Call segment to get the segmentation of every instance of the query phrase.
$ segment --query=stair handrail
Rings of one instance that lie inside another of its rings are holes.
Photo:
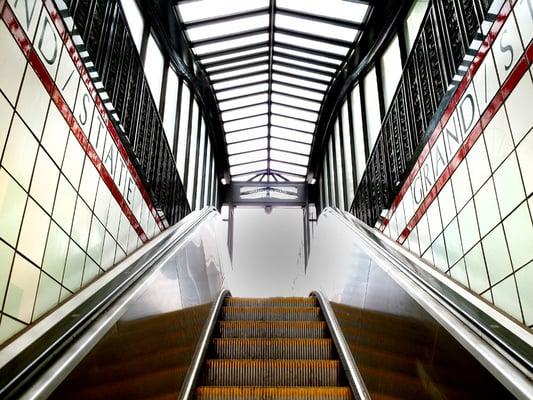
[[[194,390],[199,379],[205,357],[209,348],[211,338],[217,323],[223,305],[226,298],[231,296],[231,292],[228,290],[222,290],[217,297],[211,308],[209,315],[199,339],[195,352],[186,376],[183,382],[178,398],[180,400],[190,400],[194,398]]]
[[[107,272],[100,278],[89,285],[0,350],[0,398],[23,398],[33,399],[47,397],[88,353],[120,317],[126,306],[143,287],[149,283],[149,279],[199,225],[217,211],[214,207],[206,207],[201,210],[193,213],[151,240]]]
[[[309,295],[316,298],[318,301],[325,320],[330,332],[344,370],[347,376],[348,381],[356,400],[370,400],[371,398],[362,376],[359,370],[355,359],[346,341],[343,333],[329,302],[320,291],[314,291]]]
[[[457,340],[509,390],[519,399],[533,399],[533,337],[530,332],[511,321],[507,322],[498,317],[499,312],[479,299],[468,290],[442,276],[423,261],[373,227],[368,226],[351,214],[333,207],[327,207],[322,214],[332,214],[358,236],[358,242],[385,272],[389,275]]]

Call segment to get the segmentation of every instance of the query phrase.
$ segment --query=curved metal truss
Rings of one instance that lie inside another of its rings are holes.
[[[200,67],[205,71],[216,96],[223,123],[229,158],[230,172],[233,181],[281,182],[285,181],[302,182],[306,179],[310,153],[320,109],[325,96],[335,76],[350,56],[369,16],[370,6],[368,1],[350,0],[183,0],[177,2],[176,9],[190,46]]]

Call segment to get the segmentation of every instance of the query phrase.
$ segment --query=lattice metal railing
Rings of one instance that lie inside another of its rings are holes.
[[[383,121],[380,133],[370,157],[364,174],[360,182],[350,211],[369,225],[374,225],[378,219],[382,210],[389,207],[400,188],[400,184],[407,175],[420,150],[428,140],[427,130],[432,119],[441,107],[448,87],[462,62],[467,51],[487,13],[491,0],[433,0],[430,6],[407,62],[395,96]]]
[[[125,17],[117,0],[64,0],[74,21],[77,32],[81,37],[98,74],[114,108],[123,129],[118,129],[122,140],[146,185],[151,192],[156,207],[163,212],[167,220],[172,225],[190,212],[185,191],[177,171],[170,147],[164,133],[162,121],[144,75],[142,63],[126,23]]]

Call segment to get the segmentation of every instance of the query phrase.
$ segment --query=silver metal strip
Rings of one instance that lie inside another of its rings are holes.
[[[356,400],[370,400],[371,398],[352,353],[345,339],[339,324],[328,300],[318,291],[314,291],[309,295],[316,297],[318,301],[334,342],[342,364],[348,379],[351,388]]]
[[[155,238],[90,285],[0,351],[0,368],[8,363],[22,351],[39,339],[64,319],[70,317],[72,312],[90,298],[95,295],[121,273],[132,269],[131,275],[115,288],[117,292],[127,287],[125,293],[116,301],[99,317],[91,325],[43,374],[33,381],[31,385],[19,398],[26,399],[38,399],[48,397],[53,391],[98,342],[126,310],[128,305],[139,296],[155,277],[156,273],[183,245],[188,237],[201,222],[210,217],[211,213],[216,212],[214,208],[206,208],[201,211],[190,215],[181,222]],[[141,259],[149,256],[148,260]],[[140,261],[141,266],[137,265]]]
[[[188,371],[178,397],[181,400],[190,400],[194,399],[194,390],[198,381],[203,365],[204,360],[208,350],[212,334],[215,328],[222,307],[224,303],[225,298],[231,295],[230,290],[222,290],[216,300],[212,307],[207,321],[204,327],[199,341]]]
[[[459,312],[462,307],[458,304],[454,310],[449,303],[444,300],[444,294],[438,292],[425,281],[424,277],[438,278],[451,291],[453,282],[444,282],[445,277],[440,277],[428,266],[398,244],[386,237],[380,232],[363,224],[352,215],[329,207],[324,211],[333,215],[354,232],[359,239],[358,244],[362,246],[378,265],[433,317],[456,339],[515,396],[519,399],[533,399],[533,374],[532,370],[518,363],[507,349],[502,348],[495,338],[489,335],[483,330],[475,318],[467,318]],[[512,333],[519,332],[519,337],[530,344],[533,336],[515,324]],[[455,293],[464,297],[466,302],[475,297],[469,293]],[[493,315],[497,311],[492,309]],[[500,316],[500,320],[505,317]]]

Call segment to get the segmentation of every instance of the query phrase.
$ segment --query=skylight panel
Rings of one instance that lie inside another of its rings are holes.
[[[279,161],[292,163],[297,164],[304,166],[308,166],[309,157],[292,153],[276,150],[272,149],[270,152],[271,159]]]
[[[282,53],[299,57],[307,58],[311,61],[313,60],[323,62],[330,64],[339,65],[341,64],[342,60],[325,56],[318,55],[307,53],[303,51],[285,48],[281,46],[274,46],[275,51]]]
[[[230,166],[231,166],[264,160],[268,158],[268,152],[265,148],[264,150],[254,151],[248,153],[244,153],[236,155],[229,156],[229,162]]]
[[[261,83],[263,84],[252,85],[247,87],[239,88],[228,90],[222,92],[216,93],[216,96],[220,101],[241,96],[244,96],[263,92],[268,91],[268,83]]]
[[[317,102],[312,101],[308,101],[287,95],[279,93],[272,93],[272,102],[279,103],[291,106],[294,106],[307,109],[313,111],[319,111],[321,104]]]
[[[259,139],[251,140],[228,145],[227,150],[229,155],[257,150],[266,149],[268,145],[268,139],[265,137]]]
[[[230,132],[259,126],[268,124],[268,115],[260,115],[262,116],[257,116],[231,122],[224,123],[224,130],[229,133]]]
[[[268,135],[268,128],[265,124],[265,126],[235,132],[226,134],[225,137],[226,141],[228,144],[242,141],[255,139],[265,137]]]
[[[281,93],[285,93],[289,95],[292,95],[305,98],[312,100],[320,101],[321,102],[325,94],[297,88],[285,85],[281,83],[273,82],[272,85],[272,89],[277,92]]]
[[[230,35],[252,30],[257,30],[263,28],[267,28],[269,25],[269,16],[267,12],[265,14],[240,18],[228,21],[219,22],[188,28],[186,31],[189,38],[192,42],[194,42],[219,37]]]
[[[270,161],[270,167],[271,169],[276,171],[292,173],[298,175],[305,176],[307,172],[307,167],[299,166],[277,161]]]
[[[236,58],[253,56],[255,54],[267,52],[269,49],[268,45],[256,48],[242,51],[237,51],[233,53],[216,56],[209,56],[201,59],[202,64],[206,65],[219,62],[226,61]]]
[[[277,32],[275,35],[275,42],[286,43],[292,45],[311,49],[338,55],[345,56],[349,49],[349,46],[341,46],[328,43],[321,41],[313,40],[295,36]]]
[[[336,72],[336,69],[327,67],[317,64],[312,63],[312,60],[309,60],[309,62],[305,62],[286,57],[281,56],[277,55],[274,55],[273,60],[278,62],[282,62],[295,65],[296,66],[301,66],[310,68],[322,71],[328,73],[332,75]]]
[[[289,151],[305,155],[309,155],[312,147],[308,144],[299,143],[292,141],[281,139],[274,137],[270,138],[270,144],[271,148],[281,150]]]
[[[268,113],[268,104],[267,103],[263,104],[249,107],[246,107],[225,112],[222,113],[222,121],[229,121],[252,116]]]
[[[206,70],[209,73],[215,73],[219,71],[239,67],[245,68],[249,65],[261,62],[267,63],[269,59],[267,55],[259,57],[251,58],[245,60],[229,63],[225,63],[220,65],[216,65],[211,67],[207,67]]]
[[[349,42],[353,42],[359,31],[356,29],[350,28],[325,22],[311,20],[294,16],[277,13],[275,19],[275,23],[276,27],[294,30],[309,34],[321,36],[325,38],[332,38]],[[305,7],[303,10],[306,11]]]
[[[305,182],[305,177],[303,176],[295,175],[287,173],[283,172],[285,173],[278,173],[279,176],[283,178],[290,182]]]
[[[272,79],[275,81],[285,83],[296,85],[304,88],[308,88],[320,91],[325,91],[329,85],[314,82],[303,79],[296,78],[284,75],[274,72],[272,75]]]
[[[224,101],[219,103],[219,110],[223,111],[240,107],[244,107],[249,105],[261,103],[268,101],[268,96],[267,92],[262,94],[253,95],[231,100]]]
[[[331,76],[310,72],[306,70],[300,69],[296,67],[293,68],[280,65],[274,63],[273,66],[274,71],[283,72],[296,75],[303,77],[320,80],[327,83],[331,80]]]
[[[232,175],[236,175],[248,173],[255,171],[259,171],[267,169],[267,161],[258,161],[260,162],[256,162],[230,167],[230,174]]]
[[[284,127],[291,129],[294,129],[311,133],[313,133],[315,129],[315,123],[306,122],[287,117],[276,115],[272,115],[271,118],[272,124],[278,125]]]
[[[281,127],[276,126],[272,126],[270,132],[272,137],[275,137],[283,139],[296,141],[304,143],[311,144],[313,140],[313,134],[310,134]]]
[[[261,179],[262,175],[261,174],[257,172],[252,172],[254,173],[248,173],[248,174],[232,176],[232,181],[239,182],[246,182],[253,178],[255,178],[254,181],[256,181],[256,179]]]
[[[295,11],[304,11],[308,14],[313,14],[330,18],[359,23],[363,22],[369,7],[366,4],[354,1],[336,0],[278,0],[276,4],[278,7]]]
[[[242,13],[268,7],[270,2],[269,0],[234,0],[230,1],[210,0],[193,0],[191,1],[183,2],[178,4],[178,9],[183,22],[188,23],[193,21],[209,19]]]
[[[247,36],[239,38],[227,40],[221,42],[217,42],[193,47],[193,51],[199,56],[211,53],[228,50],[232,49],[251,45],[258,44],[268,41],[269,37],[269,33],[263,33],[259,34],[254,34]]]
[[[298,109],[277,104],[272,104],[271,107],[273,113],[306,120],[313,123],[317,121],[318,117],[318,113],[314,112],[310,112]]]
[[[238,78],[218,83],[215,83],[212,85],[215,91],[233,88],[240,86],[247,85],[264,81],[268,80],[269,76],[267,72],[262,74],[259,74],[242,78]]]
[[[210,79],[214,82],[222,79],[226,79],[243,75],[248,74],[266,71],[268,67],[268,62],[263,65],[259,65],[250,67],[235,69],[227,72],[215,73],[210,75]]]

